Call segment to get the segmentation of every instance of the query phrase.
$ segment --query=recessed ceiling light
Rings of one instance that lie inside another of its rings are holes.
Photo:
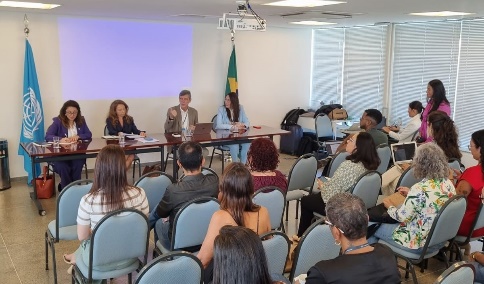
[[[0,1],[0,6],[8,7],[23,8],[42,9],[52,9],[60,6],[62,5],[54,4],[47,4],[30,2],[26,2],[8,1]]]
[[[282,0],[284,1],[279,1],[268,3],[263,5],[279,6],[294,7],[314,7],[330,5],[346,3],[347,2],[341,1],[340,1],[318,0]]]
[[[325,22],[315,21],[299,21],[297,22],[290,22],[290,24],[307,25],[311,25],[315,26],[322,25],[333,25],[338,23]]]
[[[447,16],[462,16],[474,14],[474,13],[461,12],[445,11],[440,11],[438,12],[424,12],[414,13],[410,13],[410,15],[423,16],[446,17]]]

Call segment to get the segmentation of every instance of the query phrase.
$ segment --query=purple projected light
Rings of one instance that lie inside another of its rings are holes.
[[[154,23],[68,18],[62,17],[58,19],[63,99],[107,99],[141,97],[177,96],[182,88],[190,88],[192,81],[192,26]]]

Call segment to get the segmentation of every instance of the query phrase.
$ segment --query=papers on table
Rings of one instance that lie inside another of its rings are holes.
[[[132,139],[136,139],[143,138],[143,136],[134,134],[125,134],[125,137]]]
[[[78,142],[60,142],[59,145],[69,145],[77,143]]]
[[[135,139],[140,142],[144,143],[159,142],[159,140],[149,137],[143,137]]]
[[[117,139],[120,137],[117,136],[109,135],[105,135],[101,137],[104,139]]]
[[[53,143],[51,142],[33,142],[32,144],[39,147],[47,147],[51,145]]]

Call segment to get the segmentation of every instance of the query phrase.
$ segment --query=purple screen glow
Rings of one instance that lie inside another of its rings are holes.
[[[115,99],[145,97],[178,96],[180,90],[191,87],[192,79],[192,26],[154,23],[70,18],[61,17],[58,21],[63,99]]]

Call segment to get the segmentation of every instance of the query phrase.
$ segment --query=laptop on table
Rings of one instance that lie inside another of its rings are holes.
[[[392,144],[390,145],[391,149],[392,156],[394,163],[394,165],[400,167],[401,169],[401,164],[407,163],[411,163],[415,154],[416,149],[417,145],[415,141],[411,142],[409,142]]]
[[[210,134],[211,130],[212,132],[213,123],[211,122],[207,123],[197,123],[193,132],[192,135],[201,135]]]

